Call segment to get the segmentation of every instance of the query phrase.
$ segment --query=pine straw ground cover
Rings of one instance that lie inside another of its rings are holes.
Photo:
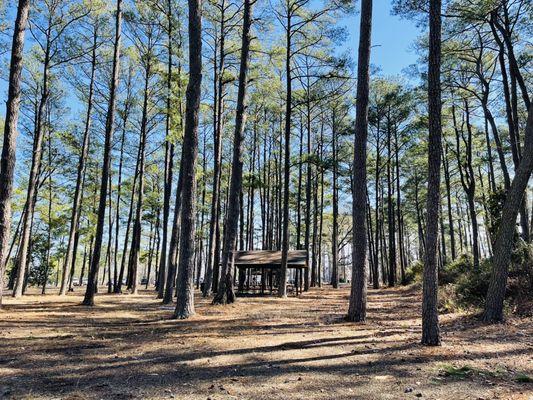
[[[81,307],[81,290],[66,297],[28,295],[21,300],[7,299],[5,309],[0,312],[0,398],[11,399],[301,399],[533,399],[533,324],[531,319],[511,319],[503,325],[487,326],[466,315],[450,314],[442,316],[443,345],[437,349],[420,346],[420,292],[414,288],[369,290],[368,322],[361,326],[343,321],[349,292],[347,287],[337,291],[329,288],[311,290],[300,298],[247,297],[228,307],[211,306],[208,300],[197,298],[197,316],[185,321],[168,320],[173,309],[161,305],[150,291],[137,295],[98,295],[95,308]]]

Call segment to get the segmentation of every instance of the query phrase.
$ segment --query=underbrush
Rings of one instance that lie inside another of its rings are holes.
[[[479,268],[474,268],[472,258],[468,255],[463,254],[453,261],[445,265],[439,272],[439,311],[445,313],[449,312],[468,311],[477,312],[483,307],[490,280],[492,268],[492,260],[489,258],[481,260]],[[509,273],[506,295],[506,307],[510,312],[522,316],[533,316],[533,245],[520,241],[513,252]],[[421,282],[423,273],[423,262],[417,261],[407,270],[406,275],[409,283]]]
[[[504,368],[484,369],[477,368],[470,365],[441,364],[438,373],[439,376],[452,379],[462,380],[474,378],[476,376],[498,378],[519,383],[532,383],[533,379],[528,375],[523,373],[510,371]]]

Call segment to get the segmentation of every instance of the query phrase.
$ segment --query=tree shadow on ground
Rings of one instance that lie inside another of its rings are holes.
[[[382,289],[369,292],[369,318],[367,324],[357,325],[342,320],[347,289],[338,292],[318,288],[298,299],[246,298],[229,307],[212,307],[207,299],[197,298],[198,315],[186,321],[169,320],[169,307],[162,307],[149,291],[137,296],[99,296],[97,308],[77,307],[79,297],[69,296],[65,300],[35,303],[35,299],[26,299],[24,303],[9,306],[0,323],[3,338],[0,344],[0,377],[11,398],[81,395],[86,398],[135,397],[164,397],[167,389],[186,397],[213,392],[213,383],[222,382],[227,386],[237,387],[243,397],[253,398],[253,392],[266,393],[268,388],[260,388],[263,382],[300,388],[297,398],[304,393],[313,396],[317,388],[334,383],[346,388],[350,381],[360,390],[371,390],[375,377],[403,382],[421,374],[436,377],[438,363],[494,362],[532,353],[523,330],[532,333],[527,323],[508,333],[456,316],[448,318],[443,324],[445,333],[460,327],[454,334],[449,347],[430,349],[419,345],[419,294],[411,289]],[[495,341],[504,340],[508,347],[493,349],[487,347],[487,334]],[[300,387],[294,376],[315,382],[314,387]],[[469,384],[483,386],[482,379],[474,377]],[[451,380],[442,380],[434,385],[456,385]],[[464,345],[481,344],[464,352]],[[324,305],[316,305],[316,298],[322,298]]]

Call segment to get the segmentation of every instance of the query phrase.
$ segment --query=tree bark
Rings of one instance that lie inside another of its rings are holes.
[[[63,268],[60,292],[59,295],[65,295],[67,291],[68,277],[68,272],[74,261],[74,254],[77,250],[74,245],[77,232],[78,232],[80,215],[81,214],[82,186],[89,146],[91,119],[92,112],[96,65],[96,56],[98,33],[96,24],[94,25],[91,59],[91,71],[85,123],[81,151],[78,164],[76,184],[72,208],[68,243]]]
[[[145,73],[144,92],[140,132],[139,149],[139,177],[137,193],[137,201],[134,225],[131,251],[130,258],[130,268],[133,274],[131,285],[131,290],[133,294],[137,294],[138,276],[138,270],[140,251],[142,223],[142,214],[144,190],[144,182],[145,160],[146,144],[147,136],[149,88],[151,73],[151,67],[150,62],[148,59]]]
[[[112,137],[113,135],[117,88],[119,84],[119,76],[120,70],[119,66],[120,60],[121,29],[122,19],[122,0],[117,0],[115,28],[115,38],[113,59],[112,76],[110,88],[109,104],[107,114],[102,173],[100,189],[96,231],[94,247],[89,271],[88,282],[84,299],[82,304],[88,306],[94,306],[94,295],[97,284],[96,277],[99,266],[103,236],[108,189],[108,182],[111,164]]]
[[[475,206],[475,201],[476,183],[472,165],[472,129],[470,123],[470,113],[467,100],[464,100],[467,132],[467,139],[464,138],[464,132],[458,128],[455,112],[455,106],[452,104],[452,116],[456,138],[456,154],[461,183],[467,197],[468,210],[472,226],[472,244],[473,262],[474,268],[479,269],[479,260],[478,229],[477,216]],[[463,162],[459,153],[464,146],[467,161]],[[463,146],[459,145],[462,138]]]
[[[332,169],[332,176],[333,180],[332,185],[332,210],[333,214],[332,227],[332,276],[331,283],[334,288],[339,288],[338,255],[338,185],[337,178],[338,174],[337,143],[336,120],[335,109],[332,115],[332,160],[333,164]]]
[[[21,297],[26,283],[25,275],[29,264],[29,259],[28,257],[31,240],[31,231],[39,186],[38,181],[41,169],[42,153],[44,131],[43,127],[44,123],[46,105],[49,97],[49,73],[51,53],[50,42],[50,26],[46,31],[47,39],[44,53],[42,87],[41,96],[38,104],[35,125],[31,165],[26,198],[27,210],[23,218],[22,228],[19,249],[19,256],[17,260],[17,277],[15,287],[13,293],[13,297]]]
[[[361,0],[360,30],[357,83],[357,94],[353,169],[353,182],[352,191],[353,203],[352,216],[353,220],[352,257],[352,277],[349,307],[347,318],[349,321],[362,322],[366,321],[367,274],[366,251],[367,247],[366,222],[367,173],[366,167],[368,124],[369,82],[369,71],[371,44],[372,6],[372,0]]]
[[[286,281],[287,279],[287,270],[289,246],[289,199],[290,177],[290,145],[291,127],[292,105],[292,88],[291,65],[291,47],[292,33],[291,29],[292,6],[288,0],[287,2],[286,41],[286,57],[285,61],[286,83],[285,125],[284,130],[284,142],[283,197],[282,237],[281,244],[281,263],[279,275],[278,297],[286,297],[287,293]]]
[[[181,211],[182,197],[181,198],[183,183],[183,158],[180,161],[180,173],[178,177],[176,192],[176,198],[175,202],[173,223],[169,245],[168,259],[167,262],[168,268],[163,300],[163,304],[170,304],[172,301],[176,280],[176,276],[179,248],[179,232]]]
[[[16,142],[21,90],[21,76],[23,64],[23,58],[25,31],[27,26],[30,4],[30,0],[19,0],[13,35],[9,75],[9,79],[8,96],[6,104],[6,113],[0,169],[0,309],[2,305],[2,301],[4,282],[4,272],[8,257],[12,215],[11,206],[11,200],[13,189],[13,179],[16,156]]]
[[[523,156],[507,195],[502,211],[501,221],[496,236],[493,250],[494,252],[492,273],[487,294],[483,320],[487,322],[500,322],[504,320],[503,310],[508,274],[508,269],[513,247],[513,238],[516,227],[515,223],[526,188],[533,169],[533,109],[531,106],[528,113],[528,118],[525,133],[525,139]]]
[[[250,43],[252,38],[250,30],[252,22],[252,6],[253,4],[251,0],[244,0],[243,25],[239,81],[233,149],[233,158],[230,187],[223,239],[222,260],[218,290],[212,303],[219,304],[233,303],[235,299],[233,287],[233,253],[236,247],[237,233],[241,203],[239,197],[242,190],[243,156],[244,130],[246,119],[246,98]]]
[[[173,164],[174,152],[174,145],[170,137],[171,126],[172,72],[173,49],[172,40],[173,27],[172,20],[172,0],[167,0],[167,23],[168,45],[167,77],[166,88],[167,92],[166,109],[165,168],[163,203],[163,217],[162,238],[159,268],[157,282],[157,298],[162,299],[164,295],[165,282],[166,278],[168,230],[168,226],[170,213],[170,201],[172,190]]]
[[[394,201],[393,197],[394,195],[394,186],[392,172],[392,149],[391,145],[392,139],[392,124],[390,116],[390,108],[387,114],[387,208],[389,255],[389,266],[388,283],[389,287],[393,287],[396,282],[397,263],[396,246],[395,236],[396,237]]]
[[[450,240],[451,252],[452,262],[456,257],[456,248],[455,239],[453,215],[451,200],[451,184],[449,167],[448,154],[448,145],[446,144],[444,148],[444,169],[447,200],[447,209]]]
[[[429,345],[440,345],[440,336],[438,319],[437,298],[438,284],[437,261],[438,233],[438,221],[440,194],[441,139],[442,135],[441,118],[441,86],[440,79],[441,57],[441,0],[430,0],[429,27],[429,43],[428,94],[428,125],[429,129],[428,150],[428,182],[427,205],[427,219],[424,268],[423,277],[422,328],[422,344]]]
[[[127,91],[123,115],[120,151],[118,171],[118,177],[115,216],[115,241],[114,245],[115,249],[114,254],[114,283],[113,292],[119,294],[121,291],[123,271],[123,261],[120,269],[122,272],[119,273],[118,259],[118,255],[120,227],[120,206],[122,195],[122,175],[124,159],[124,149],[126,137],[127,125],[130,112],[130,108],[132,103],[131,90],[132,84],[131,79],[132,78],[131,67],[127,82]],[[131,212],[130,212],[127,229],[126,238],[129,236],[129,225],[131,217]],[[121,260],[124,260],[125,255],[124,253]]]
[[[198,154],[198,130],[202,75],[202,38],[201,29],[202,21],[200,0],[188,0],[189,13],[188,17],[189,47],[189,79],[186,96],[186,114],[184,135],[182,151],[182,166],[183,184],[181,192],[181,225],[179,262],[177,286],[177,302],[173,318],[184,319],[188,318],[194,314],[194,284],[193,280],[194,270],[196,181],[196,166]]]
[[[378,120],[376,134],[376,155],[375,178],[375,201],[374,206],[376,230],[375,235],[375,255],[374,270],[372,276],[373,289],[379,289],[379,272],[380,232],[380,210],[379,197],[380,175],[380,158],[381,154],[380,149],[380,125]]]

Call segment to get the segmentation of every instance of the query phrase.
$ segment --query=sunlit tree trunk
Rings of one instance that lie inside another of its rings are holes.
[[[115,37],[111,85],[110,86],[109,103],[107,112],[102,173],[100,188],[97,222],[94,247],[89,272],[88,283],[83,303],[83,305],[90,306],[94,306],[94,295],[97,284],[96,277],[99,267],[105,220],[105,213],[107,201],[108,187],[108,182],[111,165],[111,154],[116,104],[116,96],[119,83],[119,76],[120,70],[119,66],[120,58],[121,34],[122,14],[122,0],[117,0],[116,6]]]
[[[189,47],[189,79],[186,96],[186,102],[185,125],[182,152],[181,174],[183,175],[183,184],[181,192],[181,227],[179,263],[177,285],[177,303],[173,318],[184,319],[188,318],[194,314],[194,263],[196,183],[196,167],[198,152],[198,129],[201,93],[202,71],[202,63],[201,4],[200,0],[188,0],[189,13],[188,17]]]
[[[533,168],[533,108],[530,106],[526,128],[523,156],[514,178],[503,207],[501,221],[498,228],[493,249],[494,255],[492,263],[493,267],[489,287],[487,294],[483,320],[490,322],[500,322],[504,319],[503,311],[504,301],[507,284],[508,271],[511,255],[513,248],[513,238],[515,231],[515,224],[521,203],[529,181]]]
[[[353,205],[352,216],[353,220],[352,257],[352,277],[349,307],[347,317],[348,321],[361,322],[366,320],[367,287],[366,226],[367,171],[366,165],[368,126],[369,80],[369,73],[371,42],[372,12],[372,0],[362,0],[361,5],[357,84],[357,93],[354,150],[353,169],[353,184],[352,189]]]
[[[93,32],[93,39],[91,55],[91,68],[90,79],[84,130],[80,155],[78,164],[75,191],[73,200],[67,249],[63,266],[62,280],[61,281],[60,295],[65,295],[67,291],[69,271],[75,259],[74,254],[77,250],[75,246],[76,236],[79,226],[79,222],[81,211],[81,205],[83,189],[82,186],[86,166],[86,162],[89,149],[89,145],[92,110],[96,67],[96,57],[98,32],[96,23]]]
[[[243,153],[246,101],[247,82],[251,34],[250,30],[252,22],[252,0],[244,0],[243,27],[240,68],[234,139],[233,146],[233,155],[230,186],[228,202],[228,207],[224,232],[220,281],[217,293],[213,301],[216,304],[224,304],[234,302],[235,298],[233,287],[233,252],[236,248],[237,232],[239,217],[242,205],[239,196],[242,191]]]
[[[438,319],[437,298],[438,285],[437,260],[438,234],[438,220],[440,196],[441,139],[442,135],[441,118],[441,91],[440,76],[441,54],[441,0],[430,0],[429,27],[428,112],[429,137],[428,142],[428,182],[427,205],[427,220],[423,282],[422,323],[422,343],[426,345],[440,345],[440,336]]]
[[[27,26],[30,4],[30,0],[19,0],[17,10],[12,42],[10,66],[9,72],[8,95],[6,105],[6,113],[0,169],[0,308],[2,305],[2,301],[4,282],[4,272],[9,250],[9,242],[11,227],[11,220],[12,216],[11,207],[11,200],[13,188],[13,179],[16,155],[15,151],[16,147],[17,129],[21,90],[21,78],[23,62],[23,56],[25,32]]]

